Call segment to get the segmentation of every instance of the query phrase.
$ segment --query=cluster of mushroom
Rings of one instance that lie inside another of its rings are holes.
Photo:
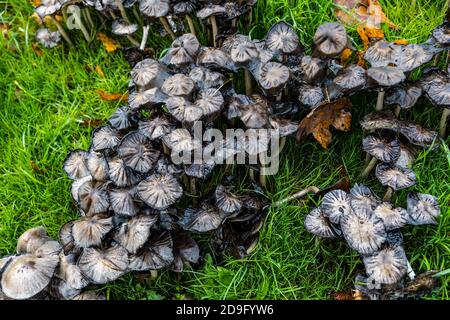
[[[60,40],[61,34],[70,46],[74,45],[70,37],[59,18],[61,15],[69,30],[76,29],[81,30],[84,37],[89,43],[92,39],[92,35],[98,27],[104,25],[106,21],[112,24],[111,28],[112,33],[118,36],[126,36],[132,45],[143,50],[146,45],[151,25],[159,21],[163,27],[166,34],[175,39],[178,32],[186,30],[183,21],[187,22],[190,32],[195,35],[196,30],[193,18],[196,17],[201,21],[209,22],[212,30],[211,42],[215,47],[220,38],[227,34],[236,32],[238,19],[251,11],[252,7],[256,4],[256,0],[225,1],[209,0],[190,0],[186,1],[172,0],[87,0],[81,1],[63,0],[44,0],[34,9],[40,20],[56,25],[58,31],[51,31],[47,28],[40,29],[35,37],[46,47],[54,47]],[[139,29],[142,29],[142,38],[140,42],[135,37]]]
[[[411,278],[416,277],[409,263],[402,245],[403,239],[401,228],[407,225],[423,225],[430,224],[435,225],[440,215],[440,209],[437,199],[432,195],[415,192],[409,192],[407,199],[407,208],[396,207],[391,203],[381,199],[366,186],[356,184],[351,189],[349,193],[342,190],[334,190],[324,195],[321,205],[310,212],[305,218],[305,226],[308,231],[320,237],[329,239],[343,237],[349,246],[360,254],[365,266],[366,277],[359,276],[358,280],[365,280],[366,288],[363,293],[371,293],[365,297],[373,299],[380,296],[385,288],[396,285],[407,275]]]

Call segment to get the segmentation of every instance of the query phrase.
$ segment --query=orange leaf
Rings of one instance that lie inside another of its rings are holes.
[[[105,34],[101,32],[99,32],[97,36],[97,39],[102,42],[102,43],[104,47],[107,52],[112,52],[116,51],[119,47],[119,46],[114,40],[110,38]]]
[[[41,0],[30,0],[30,3],[34,6],[32,7],[37,7],[41,5],[42,4]]]
[[[32,43],[32,49],[36,54],[38,56],[43,56],[44,53],[43,52],[36,43]]]
[[[342,53],[340,57],[340,61],[342,65],[345,65],[348,60],[349,60],[352,55],[352,53],[353,53],[351,49],[347,48],[342,52]]]
[[[393,41],[395,42],[393,43],[401,45],[405,45],[409,44],[409,41],[405,39],[398,39]]]
[[[128,100],[128,95],[127,93],[123,94],[117,93],[108,93],[102,90],[99,89],[95,91],[100,95],[100,96],[102,100],[109,101],[118,101],[126,103]]]
[[[101,78],[105,78],[105,74],[102,69],[99,65],[96,65],[95,69],[97,73]]]
[[[39,25],[42,25],[43,21],[41,17],[35,12],[29,17],[32,19]]]
[[[323,104],[313,110],[300,122],[297,133],[297,140],[300,141],[309,134],[312,134],[317,141],[321,144],[323,148],[327,149],[327,148],[331,142],[332,134],[330,130],[330,125],[341,131],[348,131],[350,128],[351,118],[351,114],[348,110],[351,106],[351,101],[347,98],[343,98],[333,102]]]

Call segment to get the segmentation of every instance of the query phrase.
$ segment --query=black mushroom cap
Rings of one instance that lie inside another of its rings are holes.
[[[369,47],[364,55],[365,60],[369,63],[372,68],[381,67],[385,67],[389,65],[397,65],[401,51],[401,47],[393,43],[388,42],[384,40],[380,40],[376,42],[376,43]]]
[[[172,116],[177,120],[181,122],[190,123],[200,120],[203,115],[203,109],[202,109],[185,98],[180,96],[175,96],[167,99],[166,104],[167,108]]]
[[[192,34],[188,33],[181,36],[174,40],[170,48],[166,54],[161,60],[161,62],[167,65],[172,65],[178,67],[193,63],[195,62],[201,46],[197,38]]]
[[[205,179],[209,177],[212,173],[214,169],[216,166],[214,159],[205,159],[198,163],[194,163],[185,167],[184,171],[187,176],[196,178],[201,179]]]
[[[269,62],[259,66],[253,73],[256,79],[260,85],[262,89],[271,94],[277,93],[286,86],[290,78],[290,72],[289,68],[280,63],[276,62]]]
[[[169,232],[164,232],[160,234],[153,234],[149,240],[135,255],[131,256],[129,268],[130,270],[139,271],[158,270],[168,266],[172,263],[174,259],[173,252],[173,242],[171,236]]]
[[[216,189],[214,194],[215,198],[215,203],[218,208],[223,212],[228,213],[239,213],[242,207],[242,203],[238,196],[234,194],[227,188],[222,185],[218,185]]]
[[[293,53],[298,49],[299,45],[299,40],[298,36],[294,30],[290,25],[285,22],[281,21],[271,27],[267,34],[265,44],[271,51],[276,52],[280,52],[284,54],[289,54]]]
[[[361,210],[357,211],[351,210],[349,212],[343,215],[340,220],[340,226],[343,234],[349,246],[362,255],[369,255],[378,251],[386,240],[387,234],[383,221],[373,214],[372,210]]]
[[[374,112],[367,114],[360,122],[360,124],[364,130],[370,131],[373,130],[384,129],[397,131],[399,128],[401,122],[397,119],[392,111],[388,110],[383,110],[385,111]]]
[[[185,152],[191,152],[199,147],[200,147],[200,142],[192,137],[190,133],[187,129],[179,128],[174,130],[162,138],[164,142],[174,153]]]
[[[149,139],[144,135],[138,131],[133,131],[126,135],[122,140],[120,144],[117,149],[118,154],[124,161],[125,165],[136,171],[141,173],[145,173],[151,170],[153,166],[156,162],[159,157],[160,153],[157,149],[153,148],[151,144]]]
[[[214,88],[222,86],[225,82],[225,77],[222,73],[213,71],[207,68],[203,67],[195,67],[190,71],[189,76],[195,83],[199,89],[203,89]]]
[[[111,208],[115,214],[119,215],[128,216],[135,216],[138,212],[138,208],[137,204],[135,200],[137,195],[135,186],[130,188],[112,188],[108,189],[108,197],[110,204]]]
[[[312,209],[310,213],[305,216],[304,224],[307,231],[317,236],[325,238],[333,238],[337,237],[336,228],[333,227],[328,217],[325,215],[320,207]]]
[[[394,284],[401,280],[406,273],[407,269],[407,259],[403,247],[399,246],[388,246],[370,256],[363,257],[366,272],[370,278],[378,284]]]
[[[47,242],[52,240],[48,235],[46,230],[41,226],[33,228],[29,229],[20,236],[17,242],[16,251],[18,254],[25,253],[34,254],[37,249]]]
[[[131,128],[135,123],[135,118],[131,111],[131,108],[128,106],[122,106],[124,107],[117,108],[115,112],[109,117],[108,121],[110,125],[114,128],[118,130],[125,130]]]
[[[415,192],[410,192],[407,197],[407,210],[411,219],[410,223],[415,225],[428,224],[438,224],[437,219],[440,215],[441,211],[440,212],[439,204],[437,198],[431,195]]]
[[[434,149],[439,147],[440,141],[437,132],[427,129],[419,125],[412,122],[405,121],[400,122],[399,131],[411,144],[425,148],[431,147],[432,145]]]
[[[387,231],[398,229],[404,227],[408,222],[409,215],[405,209],[398,207],[394,207],[391,203],[387,202],[382,202],[373,210],[373,214],[382,220],[384,224]]]
[[[131,76],[134,83],[140,87],[144,87],[148,85],[160,86],[169,75],[165,67],[160,63],[152,59],[148,58],[143,60],[136,64],[134,68],[131,71]]]
[[[341,90],[346,93],[353,92],[362,89],[365,85],[367,80],[366,71],[365,69],[357,65],[350,65],[339,72],[333,80],[333,84],[337,86]]]
[[[391,187],[395,191],[411,187],[417,183],[417,179],[415,174],[413,170],[406,168],[402,168],[391,164],[383,163],[379,163],[376,168],[375,175],[382,185]]]
[[[91,147],[93,151],[99,152],[115,148],[119,144],[122,137],[121,133],[110,126],[106,125],[97,128],[94,130],[92,138],[92,143]]]
[[[420,85],[416,84],[410,84],[406,86],[398,86],[389,90],[386,95],[384,102],[388,105],[399,105],[403,109],[409,109],[413,107],[417,102],[422,95],[423,91]]]
[[[131,24],[122,19],[117,19],[113,21],[112,26],[112,32],[117,35],[130,35],[136,32],[138,28],[138,24]]]
[[[123,159],[122,160],[119,156],[115,156],[107,159],[109,171],[109,178],[114,185],[118,187],[128,187],[134,185],[140,181],[141,181],[140,175],[126,165]]]
[[[324,215],[329,218],[332,223],[339,224],[340,220],[342,216],[347,214],[351,211],[350,198],[346,192],[342,190],[333,190],[324,195],[323,200],[321,205],[321,209]]]
[[[140,0],[139,3],[139,9],[141,13],[148,17],[153,18],[157,18],[166,16],[169,12],[170,8],[170,1],[168,0]]]
[[[321,56],[326,57],[335,57],[341,54],[348,46],[348,37],[345,28],[342,24],[336,23],[323,23],[317,30],[315,34],[313,39],[315,47],[315,51]]]
[[[72,236],[74,241],[74,245],[79,248],[84,248],[93,246],[97,246],[101,245],[102,241],[105,237],[107,233],[112,230],[113,226],[112,217],[106,217],[102,215],[97,215],[92,217],[83,217],[78,220],[73,221],[71,229]]]
[[[326,71],[326,62],[316,57],[304,56],[301,61],[300,68],[303,80],[308,83],[314,83],[321,79],[325,75]]]
[[[60,41],[61,40],[61,36],[59,31],[52,31],[46,28],[40,28],[36,33],[36,40],[46,48],[52,48],[56,46]]]
[[[126,273],[129,263],[128,253],[125,248],[118,245],[116,245],[105,249],[95,248],[84,248],[77,264],[82,274],[93,284],[104,284],[115,280]]]
[[[7,297],[18,300],[28,299],[43,291],[48,285],[52,277],[59,262],[58,255],[39,256],[28,254],[14,257],[5,267],[2,273],[1,282],[1,290]]]
[[[113,239],[127,250],[131,254],[135,254],[146,243],[149,238],[150,234],[150,229],[158,220],[158,215],[139,215],[131,218],[127,221],[121,224],[120,228],[114,236]]]
[[[194,88],[194,81],[189,77],[183,74],[176,74],[166,79],[161,88],[162,92],[163,92],[169,96],[189,96],[193,92]]]
[[[237,70],[237,68],[235,64],[229,55],[221,49],[215,48],[202,48],[197,58],[197,65],[202,66],[207,68],[216,69],[222,70],[233,71],[233,72]]]
[[[175,129],[175,124],[168,119],[167,117],[163,116],[157,116],[153,118],[148,120],[141,120],[138,122],[139,132],[140,132],[151,140],[156,140],[160,139]]]
[[[194,208],[190,207],[184,210],[183,217],[177,222],[183,229],[194,232],[208,232],[217,229],[222,223],[224,217],[220,213],[217,207],[205,203],[199,208]]]
[[[325,99],[325,97],[321,87],[307,84],[303,84],[298,87],[298,99],[301,104],[308,107],[312,109],[320,105]]]
[[[417,150],[411,146],[403,143],[401,143],[400,146],[400,155],[396,162],[395,161],[395,165],[404,168],[411,168],[414,163],[416,158]]]
[[[107,195],[106,188],[107,184],[99,182],[91,181],[87,181],[80,186],[78,193],[79,206],[84,212],[88,216],[92,216],[97,214],[106,212],[109,207],[109,203]]]
[[[89,175],[91,175],[86,165],[86,159],[87,153],[82,150],[75,150],[71,152],[66,158],[63,165],[64,170],[70,179],[77,180],[75,179],[80,179]]]
[[[159,210],[163,210],[174,204],[183,194],[183,189],[182,187],[175,177],[169,174],[153,174],[148,177],[137,185],[137,194],[146,204],[152,208]]]
[[[224,99],[221,93],[218,89],[210,88],[211,89],[206,89],[199,92],[197,99],[194,104],[194,105],[202,110],[203,115],[207,116],[211,116],[217,114],[221,111],[221,110],[224,105]]]
[[[109,171],[108,164],[106,158],[103,153],[92,151],[91,151],[87,153],[86,160],[86,165],[93,179],[97,181],[105,181],[109,179]]]
[[[378,85],[386,87],[390,87],[399,84],[404,81],[406,77],[402,70],[396,67],[388,66],[383,67],[373,67],[367,70],[367,74],[370,79],[375,81]]]
[[[380,161],[390,163],[395,162],[399,158],[400,154],[400,142],[397,138],[392,139],[392,140],[377,134],[369,134],[363,138],[363,150]]]
[[[260,96],[253,95],[248,99],[239,99],[235,102],[239,103],[238,106],[239,112],[239,116],[241,120],[247,128],[259,129],[267,126],[268,122],[268,104],[267,100]]]
[[[222,49],[229,54],[234,63],[240,65],[244,65],[251,62],[259,57],[259,52],[254,42],[250,40],[247,36],[237,34],[227,38],[222,45]]]

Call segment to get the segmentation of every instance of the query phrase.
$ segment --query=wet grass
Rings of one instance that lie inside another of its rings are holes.
[[[88,147],[92,128],[81,125],[87,120],[105,120],[121,103],[102,101],[95,90],[124,93],[127,87],[129,68],[120,53],[108,54],[97,44],[87,46],[80,40],[76,50],[68,50],[63,46],[50,50],[43,50],[43,56],[38,56],[32,48],[33,36],[36,27],[28,18],[32,12],[31,7],[23,1],[14,0],[7,3],[0,1],[0,23],[11,24],[6,37],[0,37],[0,254],[13,253],[18,236],[29,227],[44,225],[52,236],[56,237],[60,226],[79,215],[69,192],[70,182],[62,171],[62,162],[71,149]],[[362,269],[360,258],[341,241],[325,241],[312,236],[303,227],[303,217],[316,200],[308,198],[303,202],[294,202],[270,211],[263,229],[257,249],[249,258],[238,260],[227,256],[219,266],[206,248],[203,260],[198,267],[178,275],[164,270],[154,282],[147,284],[139,283],[134,276],[128,275],[100,289],[111,298],[124,299],[196,298],[205,299],[328,299],[331,292],[351,289],[356,271]],[[327,187],[340,179],[339,168],[344,166],[350,174],[352,183],[365,182],[381,195],[384,190],[372,176],[363,181],[357,179],[366,157],[360,149],[362,133],[357,121],[375,107],[375,95],[369,94],[354,99],[352,131],[348,133],[333,132],[334,138],[329,150],[324,150],[310,138],[300,144],[290,140],[283,152],[279,174],[268,179],[267,194],[269,201],[276,201],[307,186]],[[437,195],[442,205],[442,217],[437,227],[409,227],[404,230],[405,248],[415,272],[450,268],[450,151],[444,146],[434,152],[425,150],[419,156],[415,169],[420,182],[412,189]],[[272,23],[284,19],[296,26],[303,43],[310,43],[315,28],[325,21],[334,21],[332,0],[261,1],[255,12],[258,23],[250,32],[254,38],[261,37]],[[389,39],[405,39],[417,42],[426,40],[431,30],[442,21],[446,1],[417,1],[415,7],[402,0],[381,1],[388,17],[399,27],[395,30],[385,30]],[[424,103],[401,116],[418,122],[427,127],[437,129],[441,111]],[[429,298],[448,299],[448,277],[444,277],[441,288]],[[156,35],[149,40],[159,54],[170,41],[159,41]],[[394,201],[399,205],[405,205],[407,191],[394,195]],[[350,29],[356,46],[360,45],[354,30]],[[105,74],[102,78],[94,69],[99,65]]]

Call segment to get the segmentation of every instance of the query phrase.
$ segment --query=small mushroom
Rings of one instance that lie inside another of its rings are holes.
[[[176,272],[182,272],[184,267],[182,266],[185,264],[196,264],[200,258],[200,249],[195,240],[187,233],[183,233],[179,235],[174,239],[174,247],[173,251],[174,255],[174,261],[172,265],[172,270]]]
[[[64,165],[63,166],[65,171],[69,178],[74,180],[83,178],[91,174],[90,173],[86,165],[86,157],[87,155],[85,151],[79,150],[74,150],[68,155],[64,161]]]
[[[434,48],[430,46],[424,45],[413,44],[409,44],[402,47],[397,64],[398,68],[405,72],[410,72],[414,70],[428,62],[432,60],[434,56],[438,51]]]
[[[378,251],[386,240],[387,234],[383,221],[372,213],[370,210],[363,210],[357,211],[351,210],[342,215],[340,219],[340,224],[343,235],[350,247],[363,255],[368,255],[373,254]]]
[[[150,228],[156,223],[158,219],[156,215],[140,215],[131,218],[126,222],[121,225],[116,235],[115,234],[113,239],[127,250],[131,254],[135,254],[147,241],[150,235]]]
[[[351,194],[350,200],[351,208],[357,212],[367,210],[373,210],[382,202],[367,186],[360,184],[355,184],[350,190],[350,196]]]
[[[198,56],[197,61],[197,65],[202,66],[207,68],[223,70],[228,71],[236,71],[237,69],[231,57],[222,50],[217,48],[203,48]]]
[[[107,197],[106,186],[104,183],[102,183],[91,181],[87,181],[80,186],[78,194],[79,204],[81,209],[85,212],[87,216],[92,216],[97,214],[106,212],[109,207],[109,202]]]
[[[96,180],[97,181],[104,181],[108,180],[109,176],[109,170],[107,161],[105,156],[101,153],[93,151],[91,151],[87,153],[86,160],[86,166],[90,172],[90,176]]]
[[[269,118],[269,122],[273,130],[278,130],[278,136],[282,138],[289,136],[295,135],[298,129],[298,122],[283,118],[273,116]]]
[[[403,136],[407,138],[410,143],[424,148],[433,147],[435,150],[439,145],[439,138],[437,133],[412,122],[405,121],[400,122],[399,131]]]
[[[384,102],[389,105],[398,105],[402,109],[409,109],[413,107],[417,102],[422,95],[423,90],[420,85],[411,84],[406,86],[400,86],[390,89],[387,93]],[[396,113],[397,117],[398,115],[397,111]]]
[[[415,174],[413,170],[406,168],[401,168],[391,164],[381,163],[377,165],[375,173],[377,178],[383,185],[388,186],[394,190],[392,191],[396,191],[410,187],[417,183],[417,179]]]
[[[382,202],[373,210],[373,214],[379,218],[382,219],[384,224],[387,231],[398,229],[403,227],[407,224],[408,220],[408,214],[406,210],[398,207],[394,207],[391,203],[387,202]]]
[[[281,21],[271,27],[267,34],[265,43],[268,48],[272,51],[277,51],[283,54],[291,54],[298,49],[299,45],[299,39],[293,28],[285,22]]]
[[[219,113],[222,108],[224,104],[224,99],[221,93],[218,89],[211,88],[209,89],[203,90],[199,92],[198,97],[194,104],[198,108],[202,110],[203,115],[210,117]]]
[[[83,276],[79,268],[76,263],[76,255],[74,254],[64,255],[66,254],[59,254],[60,261],[59,266],[55,275],[56,278],[63,280],[66,285],[70,288],[77,289],[75,290],[80,290],[86,287],[89,283],[87,279]]]
[[[159,88],[154,88],[147,90],[139,90],[132,92],[129,96],[129,100],[128,100],[131,110],[135,111],[142,107],[149,107],[161,104],[166,101],[167,97]]]
[[[178,128],[174,130],[163,138],[164,143],[171,149],[173,153],[187,152],[189,153],[196,149],[200,147],[199,141],[193,138],[187,129]]]
[[[102,126],[95,129],[93,133],[92,140],[92,150],[98,152],[113,149],[118,145],[121,139],[121,134],[116,130],[107,125],[106,126]]]
[[[226,8],[222,6],[214,4],[207,4],[206,6],[197,12],[197,17],[202,20],[209,19],[209,21],[212,27],[213,46],[215,47],[217,46],[218,26],[216,18],[216,16],[222,16],[227,14]]]
[[[108,197],[111,207],[115,214],[119,215],[130,216],[135,216],[138,212],[138,207],[135,201],[136,194],[136,190],[133,186],[132,188],[112,188],[108,190]]]
[[[315,235],[325,238],[335,238],[337,235],[327,216],[323,212],[320,207],[319,208],[315,208],[308,214],[305,217],[304,223],[307,231]]]
[[[229,214],[236,213],[240,212],[242,207],[242,203],[240,199],[234,194],[230,192],[227,188],[222,185],[218,185],[215,191],[215,203],[218,208],[222,211]]]
[[[339,56],[348,46],[348,37],[344,26],[338,23],[327,23],[320,25],[316,32],[313,39],[315,47],[314,48],[318,55],[329,58]]]
[[[313,84],[317,82],[325,75],[326,71],[326,65],[325,61],[315,57],[307,56],[303,56],[300,65],[301,75],[303,80],[309,84]]]
[[[271,94],[277,93],[286,86],[290,78],[290,72],[288,68],[280,63],[274,62],[269,62],[262,65],[253,72],[255,78],[259,83],[262,89]]]
[[[184,34],[173,41],[171,47],[166,54],[161,60],[161,62],[167,65],[171,65],[179,67],[194,63],[200,50],[200,44],[197,38],[192,34]]]
[[[37,249],[47,242],[52,240],[48,235],[46,230],[41,226],[33,228],[29,229],[20,236],[17,242],[16,252],[19,254],[24,253],[34,254]]]
[[[321,87],[306,84],[298,86],[298,99],[301,104],[307,107],[312,109],[320,105],[325,100],[325,96],[324,95]]]
[[[191,207],[184,210],[183,217],[178,222],[183,229],[194,232],[201,232],[199,233],[208,232],[216,229],[223,223],[223,218],[220,214],[218,209],[213,206],[208,204],[204,204],[201,208],[193,208]]]
[[[407,197],[407,209],[408,213],[411,218],[410,223],[416,225],[429,224],[438,225],[437,219],[440,215],[440,211],[439,204],[437,198],[431,195],[415,192],[410,192]]]
[[[339,89],[345,93],[352,93],[356,91],[361,90],[366,84],[367,77],[366,76],[366,70],[358,65],[350,65],[339,72],[333,80],[333,84],[337,86]]]
[[[141,181],[141,177],[137,173],[127,166],[125,164],[124,160],[117,156],[115,157],[107,159],[109,171],[109,177],[115,186],[120,187],[128,187],[134,185],[140,181]]]
[[[254,42],[251,41],[248,37],[239,35],[234,37],[230,45],[230,49],[229,54],[234,63],[238,65],[245,65],[249,63],[253,60],[259,58],[259,53]]]
[[[179,183],[176,178],[171,175],[167,174],[153,174],[138,184],[137,189],[137,193],[140,198],[148,205],[152,208],[159,210],[163,210],[166,209],[177,201],[183,194],[183,188]]]
[[[72,252],[75,247],[74,240],[72,233],[72,229],[74,222],[75,221],[69,221],[62,226],[59,231],[59,241],[61,244],[63,248],[63,252],[66,254]]]
[[[149,139],[138,131],[131,132],[124,137],[121,142],[117,149],[118,154],[123,160],[125,165],[130,168],[136,171],[141,173],[145,173],[151,170],[153,166],[156,162],[160,154],[158,150],[154,149],[150,143]]]
[[[384,40],[379,40],[373,45],[369,47],[364,55],[365,60],[370,64],[372,68],[385,67],[391,65],[396,65],[399,59],[401,52],[401,47],[393,43],[390,43]]]
[[[388,87],[396,85],[404,81],[406,78],[402,70],[395,67],[387,66],[385,67],[373,67],[367,70],[367,74],[369,78],[375,81],[382,86]]]
[[[407,259],[404,250],[401,246],[395,246],[393,247],[389,246],[384,248],[370,256],[363,257],[363,259],[366,271],[369,277],[379,284],[394,284],[401,280],[406,273],[407,269]]]
[[[324,215],[329,218],[332,223],[339,224],[341,217],[347,214],[351,211],[350,198],[346,192],[342,190],[334,190],[324,195],[323,200],[321,205],[321,209]]]
[[[177,120],[181,122],[190,123],[200,120],[203,115],[203,110],[199,107],[183,97],[175,96],[177,97],[171,97],[166,100],[166,105],[171,115]]]
[[[168,266],[172,263],[174,259],[173,252],[173,242],[169,232],[164,232],[166,233],[152,235],[151,238],[144,247],[140,249],[137,253],[130,258],[130,262],[129,269],[136,271],[158,270]]]
[[[363,150],[375,158],[383,162],[390,163],[396,162],[400,155],[400,142],[397,138],[390,141],[388,139],[376,134],[371,134],[364,137],[363,142]]]
[[[124,274],[127,270],[129,264],[128,253],[125,248],[118,245],[106,249],[92,248],[85,248],[82,253],[78,261],[78,266],[82,274],[91,282],[95,284],[105,284],[115,280]]]
[[[135,65],[135,66],[131,71],[131,75],[133,82],[137,85],[141,87],[145,87],[149,85],[160,87],[166,79],[170,76],[165,67],[160,63],[152,59],[144,59]]]
[[[197,87],[201,90],[211,88],[216,88],[222,86],[225,82],[225,76],[219,72],[215,72],[203,67],[195,67],[190,71],[189,76],[195,83]]]
[[[263,128],[267,126],[269,121],[268,114],[268,101],[260,96],[253,95],[250,99],[240,99],[235,101],[240,104],[238,105],[241,122],[242,121],[246,127],[246,128],[257,129]]]
[[[170,96],[189,96],[193,92],[194,88],[194,81],[186,75],[182,74],[176,74],[166,79],[161,88],[164,93]]]
[[[78,220],[73,221],[71,231],[75,246],[79,248],[85,248],[93,246],[97,246],[101,245],[102,241],[106,235],[113,227],[112,218],[110,217],[108,218],[101,215],[97,215],[92,217],[83,217]]]
[[[59,43],[61,39],[61,35],[59,31],[52,31],[46,28],[40,28],[36,33],[36,40],[46,48],[51,48],[55,47]]]
[[[118,130],[125,130],[131,128],[134,124],[134,120],[129,106],[124,106],[119,108],[109,117],[108,121],[110,125],[114,128]]]
[[[139,132],[140,132],[151,140],[157,140],[162,138],[168,134],[175,129],[175,125],[164,116],[158,116],[150,120],[141,120],[138,124],[139,128]]]
[[[112,26],[112,31],[114,34],[123,36],[124,35],[130,35],[134,33],[138,30],[138,25],[136,24],[131,24],[127,22],[123,19],[117,19],[113,21]],[[139,43],[137,43],[137,46],[139,46]]]

